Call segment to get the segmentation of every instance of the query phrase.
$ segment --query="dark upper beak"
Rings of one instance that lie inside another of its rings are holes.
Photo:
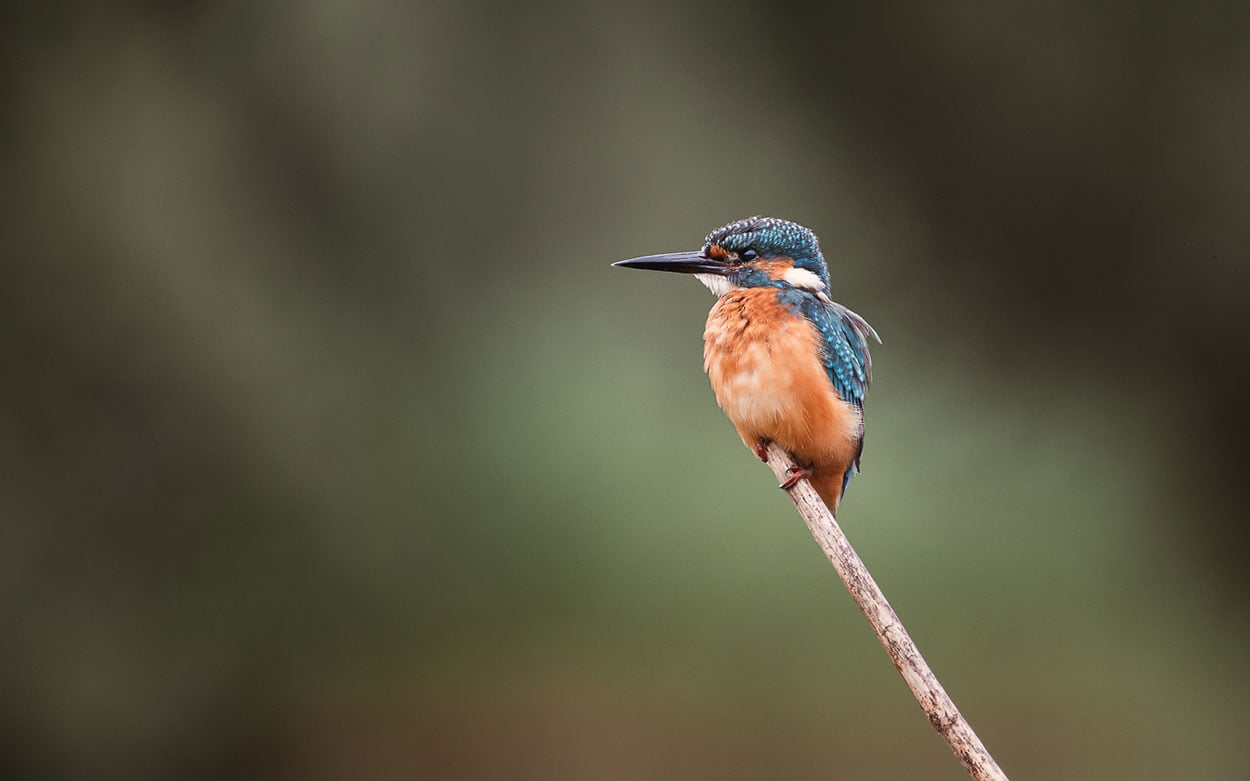
[[[646,256],[615,262],[612,266],[693,274],[701,273],[723,275],[728,274],[728,267],[723,262],[705,257],[698,252],[679,252],[665,254]]]

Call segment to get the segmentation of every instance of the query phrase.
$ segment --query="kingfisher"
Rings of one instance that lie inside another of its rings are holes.
[[[779,487],[788,490],[806,477],[834,514],[853,476],[858,472],[864,445],[864,402],[872,377],[868,339],[881,339],[863,317],[830,299],[829,272],[814,232],[788,220],[758,216],[732,222],[709,233],[700,250],[646,256],[615,262],[613,266],[692,274],[718,298],[708,316],[704,333],[704,365],[718,403],[730,419],[745,445],[765,462],[770,441],[789,452],[796,463]]]

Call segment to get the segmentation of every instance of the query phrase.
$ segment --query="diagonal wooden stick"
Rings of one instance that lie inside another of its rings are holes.
[[[877,635],[890,658],[932,724],[960,761],[970,776],[978,781],[1008,781],[1006,776],[951,700],[927,664],[884,595],[851,545],[832,514],[807,480],[802,480],[788,492],[799,513]],[[774,443],[769,445],[767,463],[782,482],[794,463],[786,452]]]

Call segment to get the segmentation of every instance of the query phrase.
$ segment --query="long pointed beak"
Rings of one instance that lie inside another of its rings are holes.
[[[723,262],[705,257],[698,252],[678,252],[633,258],[616,262],[611,265],[620,267],[693,274],[710,274],[725,275],[729,269]]]

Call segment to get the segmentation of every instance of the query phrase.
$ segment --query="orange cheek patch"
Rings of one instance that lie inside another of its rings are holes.
[[[720,260],[724,260],[728,258],[729,253],[719,245],[714,244],[709,247],[707,251],[707,256],[710,258]]]
[[[778,281],[784,278],[787,273],[794,268],[794,264],[792,260],[787,258],[779,258],[766,261],[760,266],[772,281]]]

